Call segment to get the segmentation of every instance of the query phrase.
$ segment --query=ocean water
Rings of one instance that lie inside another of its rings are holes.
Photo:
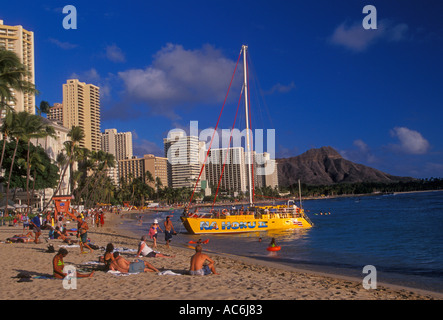
[[[174,244],[186,246],[190,240],[210,239],[205,248],[210,251],[222,252],[291,265],[304,269],[364,278],[363,269],[364,265],[373,265],[377,271],[377,281],[434,291],[443,292],[443,192],[428,192],[341,198],[303,201],[303,207],[315,226],[310,229],[260,232],[224,235],[193,235],[187,234],[179,219],[180,211],[170,211],[143,215],[143,225],[137,225],[137,220],[126,220],[123,227],[129,228],[139,234],[147,234],[147,230],[154,219],[160,219],[162,224],[166,215],[171,215],[176,230],[180,233],[172,239]],[[282,249],[277,252],[268,252],[266,248],[270,242],[273,236]],[[165,243],[161,233],[158,240],[160,244]]]

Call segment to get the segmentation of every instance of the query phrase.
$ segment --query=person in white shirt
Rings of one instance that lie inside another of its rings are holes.
[[[146,236],[142,236],[141,241],[139,244],[137,254],[137,256],[150,257],[165,257],[172,258],[176,256],[165,255],[155,251],[149,247],[146,243],[147,238]]]

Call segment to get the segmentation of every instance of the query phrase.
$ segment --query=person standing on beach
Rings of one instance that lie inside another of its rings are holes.
[[[41,213],[40,213],[31,219],[30,223],[33,227],[33,230],[35,235],[35,239],[34,241],[36,244],[39,243],[39,237],[41,234],[41,220],[40,222]]]
[[[169,216],[167,216],[165,222],[164,221],[165,231],[165,239],[167,248],[169,249],[169,243],[172,238],[173,233],[175,235],[176,233],[171,220]]]
[[[22,217],[23,228],[23,232],[25,232],[25,230],[29,230],[29,225],[30,223],[29,218],[26,212],[25,212],[23,216]]]
[[[103,227],[105,222],[104,221],[104,214],[102,210],[100,213],[100,224],[103,229]]]
[[[81,216],[79,216],[77,217],[78,221],[78,234],[80,237],[80,251],[81,253],[85,253],[87,252],[83,252],[83,246],[84,246],[89,249],[91,253],[93,252],[92,248],[88,245],[87,241],[88,239],[87,232],[89,229],[87,222],[84,220],[83,220]]]
[[[157,248],[157,238],[158,230],[162,231],[162,230],[159,225],[157,219],[155,219],[153,223],[150,227],[149,234],[150,238],[153,239],[154,243],[153,248]]]
[[[190,274],[193,275],[208,275],[212,273],[218,275],[218,274],[215,269],[215,263],[210,257],[205,254],[202,253],[202,246],[198,244],[195,248],[196,252],[191,258],[190,267]],[[207,260],[209,264],[204,265],[204,264]]]

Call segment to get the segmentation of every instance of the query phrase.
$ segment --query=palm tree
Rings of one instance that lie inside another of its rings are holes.
[[[103,180],[107,177],[106,174],[107,172],[109,167],[115,167],[115,159],[114,155],[100,150],[96,154],[97,159],[99,162],[96,168],[97,170],[96,179],[93,188],[93,192],[90,193],[85,202],[86,207],[87,203],[91,197],[89,197],[93,194],[95,195],[100,188],[98,188],[99,184],[97,184],[103,182]]]
[[[12,117],[10,136],[15,138],[16,142],[15,148],[13,154],[10,167],[8,181],[6,191],[6,203],[7,203],[9,196],[10,184],[15,158],[17,151],[19,141],[24,134],[26,126],[27,126],[30,118],[28,117],[30,114],[24,111],[19,113],[13,113],[13,119]],[[6,217],[8,213],[8,209],[6,205],[5,210]]]
[[[50,112],[49,111],[51,107],[49,103],[50,102],[45,101],[41,101],[39,107],[36,106],[37,112],[37,113],[40,117],[42,113],[46,114]]]
[[[9,137],[10,133],[12,129],[13,120],[14,118],[13,111],[8,109],[5,116],[2,120],[2,125],[0,128],[0,132],[2,133],[3,137],[3,142],[2,153],[0,161],[0,168],[2,167],[4,156],[5,151],[6,141]]]
[[[65,175],[66,171],[70,164],[73,158],[74,154],[74,149],[85,136],[83,132],[82,128],[74,126],[73,126],[69,132],[68,135],[71,139],[70,141],[66,141],[65,144],[65,149],[69,144],[69,156],[64,166],[59,183],[56,189],[50,199],[46,204],[43,210],[44,210],[48,207],[51,202],[53,198],[58,192],[59,191]]]
[[[25,65],[22,64],[16,53],[7,50],[3,48],[0,48],[0,114],[5,109],[9,108],[9,102],[15,100],[13,95],[11,89],[21,92],[25,92],[33,94],[37,94],[38,92],[35,88],[34,84],[28,81],[24,80],[24,77],[30,74]]]
[[[27,160],[26,158],[27,171],[26,190],[27,194],[28,208],[29,210],[30,205],[29,184],[31,168],[30,155],[30,151],[31,139],[35,138],[39,138],[51,135],[51,136],[55,137],[55,132],[54,128],[43,123],[40,116],[32,115],[26,112],[28,118],[27,125],[23,132],[22,139],[23,140],[27,141]]]

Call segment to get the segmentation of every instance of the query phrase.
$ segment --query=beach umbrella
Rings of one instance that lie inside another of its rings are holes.
[[[6,207],[6,199],[4,198],[0,200],[0,209],[5,209]],[[11,200],[8,199],[8,204],[7,202],[8,208],[9,209],[15,209],[15,203]]]
[[[9,205],[8,204],[7,208],[10,209],[14,209],[17,207]],[[6,207],[5,205],[1,206],[0,205],[0,209],[5,209]]]

